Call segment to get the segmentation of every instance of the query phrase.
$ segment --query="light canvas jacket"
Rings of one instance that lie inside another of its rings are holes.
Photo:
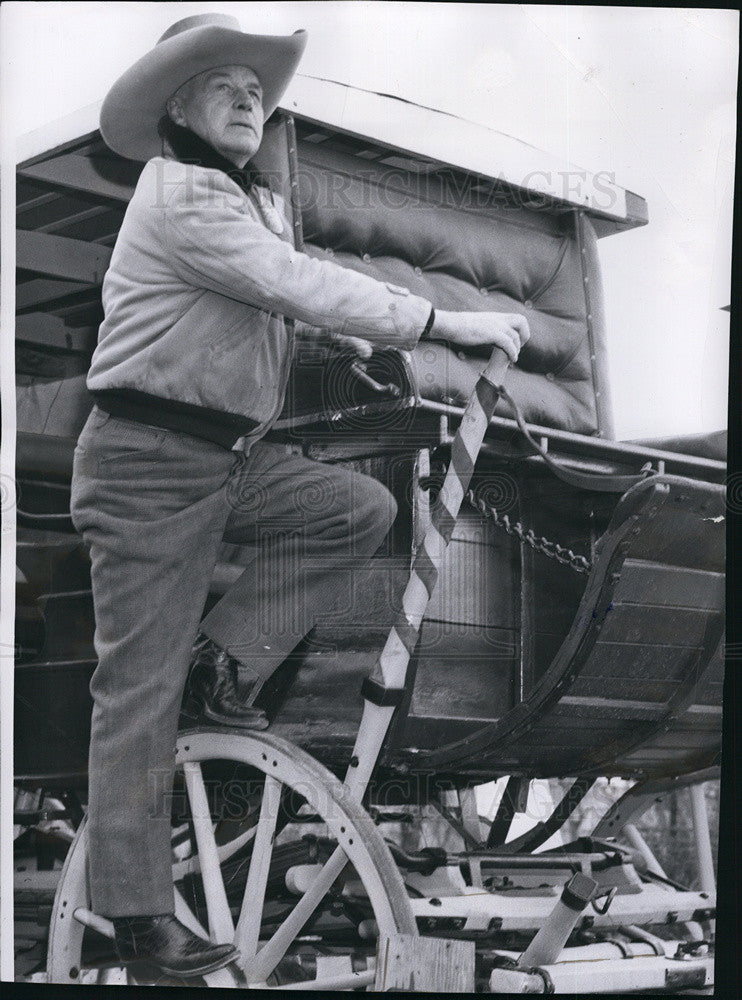
[[[373,343],[409,349],[417,342],[431,314],[431,303],[401,288],[295,251],[290,242],[268,229],[256,194],[248,195],[221,170],[157,156],[146,163],[126,212],[103,285],[104,318],[86,383],[99,400],[124,399],[137,406],[202,418],[224,430],[224,443],[243,434],[259,437],[276,418],[282,406],[292,354],[292,334],[285,316],[331,332],[362,337]]]

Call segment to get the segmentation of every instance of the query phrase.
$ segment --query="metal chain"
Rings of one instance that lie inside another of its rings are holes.
[[[466,494],[467,501],[482,514],[507,533],[518,538],[522,542],[543,555],[571,568],[577,573],[588,574],[592,567],[592,562],[584,556],[575,553],[569,548],[561,545],[542,536],[537,537],[532,529],[525,529],[520,522],[511,522],[507,514],[500,514],[495,507],[489,505],[482,498],[478,497],[473,489],[469,489]]]

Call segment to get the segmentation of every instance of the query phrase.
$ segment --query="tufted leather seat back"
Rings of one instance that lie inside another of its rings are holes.
[[[300,137],[298,187],[306,252],[405,287],[429,299],[436,309],[519,312],[528,318],[532,336],[508,376],[508,387],[530,422],[582,433],[612,437],[612,423],[607,392],[605,335],[595,232],[583,212],[524,203],[495,185],[445,169],[410,170],[411,163],[390,155],[376,162]],[[413,349],[411,362],[418,389],[423,396],[441,402],[465,403],[490,352],[456,353],[439,342],[426,342]],[[500,402],[497,413],[508,416],[507,404]]]

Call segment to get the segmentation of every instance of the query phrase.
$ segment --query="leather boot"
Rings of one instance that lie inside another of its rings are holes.
[[[222,968],[238,957],[237,949],[231,944],[214,944],[194,934],[172,914],[114,918],[115,944],[120,960],[135,974],[143,978],[159,976],[163,974],[184,979],[199,977]]]
[[[188,692],[204,717],[221,725],[261,730],[268,728],[269,723],[265,712],[252,704],[262,686],[261,678],[256,678],[244,693],[240,691],[238,677],[241,664],[211,640],[202,636],[195,645],[188,685]]]

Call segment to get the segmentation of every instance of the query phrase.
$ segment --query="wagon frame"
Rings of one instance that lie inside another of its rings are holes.
[[[716,440],[614,442],[600,344],[604,335],[595,238],[646,223],[646,207],[640,197],[615,186],[607,209],[593,180],[568,197],[551,184],[528,188],[516,182],[524,161],[536,173],[541,155],[493,132],[486,155],[453,162],[427,139],[410,142],[403,126],[416,116],[435,122],[435,112],[321,81],[303,80],[271,123],[262,153],[286,200],[300,248],[312,217],[300,192],[301,159],[331,141],[338,171],[370,149],[408,176],[434,176],[442,168],[467,171],[510,204],[527,194],[580,264],[591,398],[574,421],[593,420],[590,432],[525,418],[501,356],[475,359],[452,394],[426,395],[420,357],[379,350],[365,367],[346,354],[308,345],[274,436],[320,460],[366,462],[392,486],[406,480],[402,550],[391,547],[378,561],[396,595],[411,574],[401,605],[355,646],[342,639],[330,653],[317,634],[286,662],[271,693],[276,706],[269,735],[186,728],[178,741],[184,799],[174,858],[177,913],[194,928],[240,945],[241,968],[206,977],[211,985],[322,989],[379,986],[375,940],[404,935],[477,942],[477,983],[498,990],[601,992],[607,976],[631,989],[709,988],[715,888],[701,784],[718,773],[723,670],[724,462]],[[85,888],[85,836],[78,794],[85,789],[85,690],[95,657],[56,640],[70,613],[90,619],[87,587],[55,595],[54,586],[71,567],[79,576],[81,555],[64,510],[74,436],[63,429],[78,419],[78,391],[61,433],[48,433],[54,407],[35,429],[18,432],[20,565],[32,597],[25,634],[44,633],[16,667],[16,773],[20,788],[62,797],[78,832],[61,874],[49,925],[49,982],[121,981],[105,945],[111,925],[90,911]],[[102,274],[136,170],[104,150],[99,136],[73,120],[64,142],[24,159],[20,166],[17,345],[32,416],[45,406],[38,386],[84,378]],[[689,890],[668,880],[633,824],[640,808],[685,785],[692,786],[701,889]],[[444,617],[453,577],[436,580],[451,536],[481,566],[489,560],[518,599],[510,627]],[[584,843],[542,851],[599,777],[630,776],[636,783]],[[231,839],[219,840],[209,775],[227,762],[242,783],[262,782]],[[462,849],[410,850],[399,836],[400,816],[433,803]],[[530,779],[573,777],[574,784],[541,823],[508,840],[514,815],[524,809]],[[574,916],[569,948],[559,960],[554,912],[566,880],[578,871],[596,883],[590,908]],[[244,900],[267,900],[280,871],[279,899],[294,898],[282,931],[229,893],[224,874],[233,858],[247,866]],[[459,662],[480,670],[442,715],[441,677]],[[478,815],[475,786],[501,776],[508,781],[488,829]],[[538,928],[553,932],[553,956],[534,970],[517,959]],[[352,927],[300,934],[317,908]],[[272,845],[277,832],[310,827],[327,835],[297,835],[277,862]],[[53,676],[77,695],[53,706],[40,681]],[[218,566],[211,594],[216,597],[240,569],[238,559]],[[339,710],[309,702],[328,683],[337,686]],[[29,739],[31,716],[45,719],[48,753]],[[603,985],[578,960],[599,958]],[[295,814],[284,804],[288,788],[305,800]],[[18,809],[17,821],[33,825],[34,809]],[[509,482],[516,485],[517,506],[502,494]],[[347,123],[364,119],[375,125],[360,132]],[[542,607],[553,623],[537,630]],[[86,973],[82,941],[94,957]],[[506,397],[511,410],[491,412]],[[551,556],[548,574],[536,561]],[[351,697],[364,715],[348,712]]]

